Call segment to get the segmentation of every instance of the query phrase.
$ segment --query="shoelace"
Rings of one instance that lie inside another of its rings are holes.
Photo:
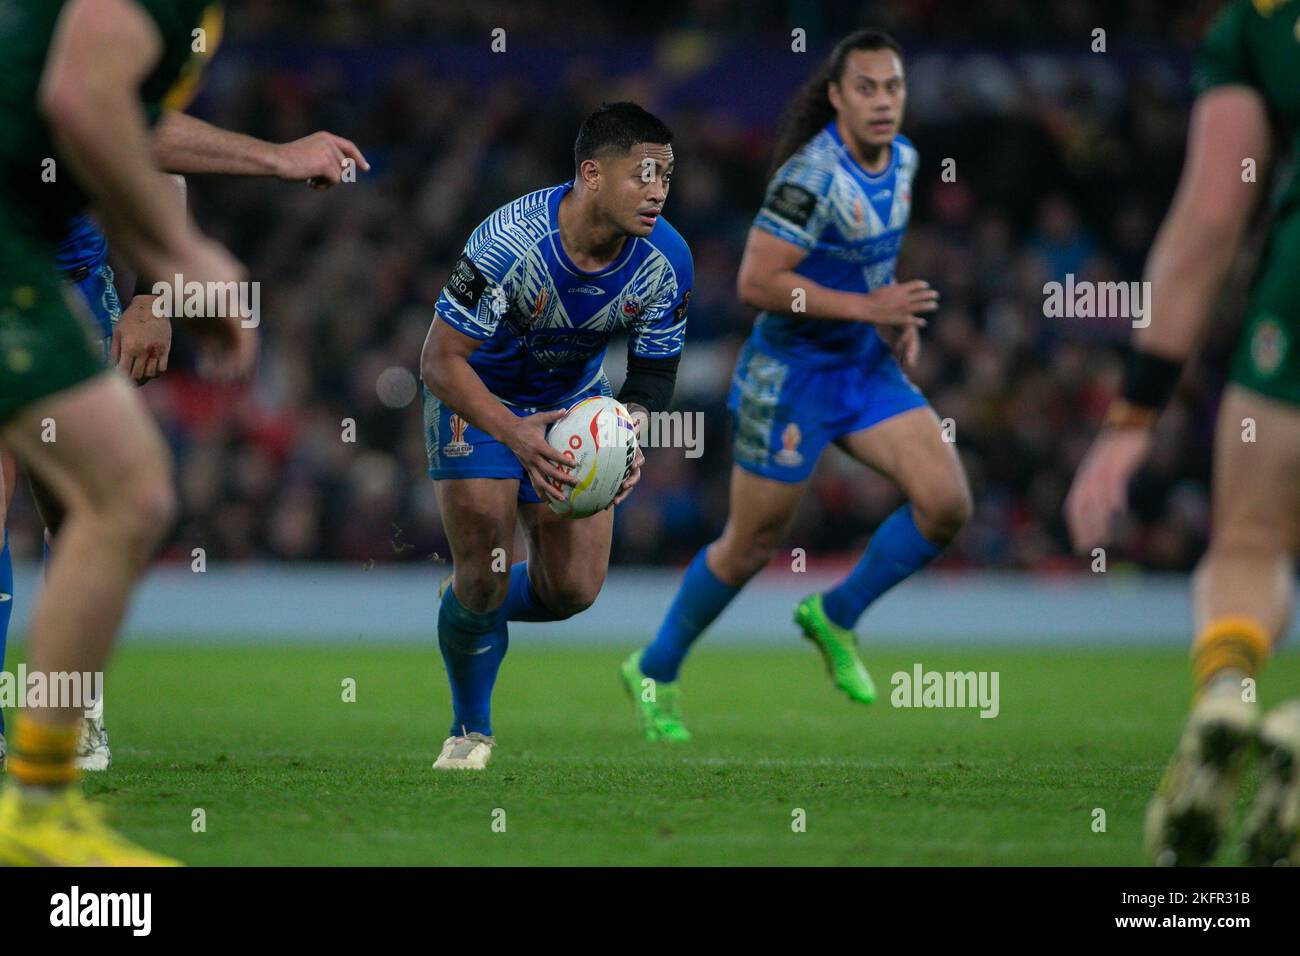
[[[472,753],[475,748],[481,744],[486,745],[487,743],[486,738],[479,738],[466,736],[459,739],[453,746],[450,757],[457,759],[465,759]]]

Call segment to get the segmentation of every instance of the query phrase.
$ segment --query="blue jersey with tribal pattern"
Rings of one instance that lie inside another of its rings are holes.
[[[107,343],[122,312],[112,270],[109,266],[107,240],[98,226],[90,216],[83,214],[73,217],[69,222],[67,231],[56,252],[56,261],[66,280],[73,284],[91,311],[97,335]]]
[[[60,270],[66,274],[84,270],[94,270],[107,261],[107,241],[101,230],[89,215],[81,214],[76,216],[69,222],[68,229],[56,252],[56,262]]]
[[[867,293],[891,282],[910,211],[912,183],[918,166],[918,152],[904,136],[894,137],[889,164],[880,174],[867,173],[847,150],[833,120],[779,168],[768,187],[764,203],[753,226],[806,250],[807,255],[793,271],[818,284],[838,291]],[[802,318],[792,314],[762,312],[757,320],[752,339],[760,349],[795,364],[826,367],[843,364],[872,365],[889,351],[870,323]]]
[[[670,357],[681,353],[685,335],[687,302],[693,279],[693,261],[684,239],[661,216],[648,237],[629,237],[616,260],[595,274],[579,270],[564,252],[558,231],[558,204],[573,186],[571,182],[528,194],[496,210],[474,230],[436,305],[437,316],[461,332],[485,343],[472,354],[470,363],[495,397],[510,405],[543,408],[560,406],[601,379],[603,359],[611,336],[627,331],[630,352],[642,357]]]

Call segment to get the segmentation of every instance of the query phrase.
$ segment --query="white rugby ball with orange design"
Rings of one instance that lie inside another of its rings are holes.
[[[569,518],[583,518],[601,511],[613,501],[630,472],[637,450],[636,425],[626,407],[611,397],[596,396],[582,400],[567,410],[565,416],[553,424],[547,434],[547,440],[569,463],[566,470],[579,481],[575,486],[565,486],[565,500],[557,501],[548,497],[548,504],[556,513]]]

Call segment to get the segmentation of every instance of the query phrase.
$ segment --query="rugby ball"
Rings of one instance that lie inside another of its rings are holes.
[[[636,425],[626,407],[611,397],[597,396],[582,400],[568,409],[565,415],[551,426],[546,439],[569,463],[566,470],[579,481],[576,485],[565,486],[565,498],[560,502],[548,496],[548,504],[556,513],[569,518],[584,518],[601,511],[613,501],[630,472],[637,450]]]

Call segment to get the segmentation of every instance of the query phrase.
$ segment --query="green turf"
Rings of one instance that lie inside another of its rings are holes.
[[[624,646],[600,650],[544,650],[517,639],[497,687],[495,717],[499,748],[488,772],[447,774],[430,771],[448,722],[448,691],[435,648],[228,646],[209,649],[126,647],[108,675],[106,712],[116,763],[87,785],[126,832],[149,846],[199,864],[1139,864],[1140,815],[1176,738],[1188,695],[1186,655],[1181,652],[872,649],[866,657],[882,695],[871,708],[852,704],[834,693],[811,650],[702,650],[690,660],[683,682],[685,714],[697,740],[687,745],[648,745],[635,736],[633,711],[616,677]],[[973,710],[900,710],[889,705],[890,675],[918,663],[935,670],[998,670],[1002,713],[984,720]],[[1300,655],[1275,660],[1262,682],[1263,703],[1300,693]],[[356,680],[356,703],[342,702],[343,679]],[[206,812],[206,833],[191,832],[193,809]],[[791,832],[796,807],[806,812],[806,833]],[[1106,812],[1106,832],[1093,832],[1094,807]],[[492,829],[497,809],[504,810],[505,833]]]

